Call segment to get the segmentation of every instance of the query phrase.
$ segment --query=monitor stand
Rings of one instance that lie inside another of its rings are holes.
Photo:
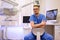
[[[56,23],[58,21],[56,20],[47,20],[48,23]]]
[[[58,15],[57,13],[57,18],[56,19],[58,24],[60,24],[60,12]]]

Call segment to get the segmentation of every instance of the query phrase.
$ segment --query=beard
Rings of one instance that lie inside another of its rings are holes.
[[[35,13],[36,16],[40,15],[38,14],[40,13]]]
[[[40,13],[35,13],[37,15]]]

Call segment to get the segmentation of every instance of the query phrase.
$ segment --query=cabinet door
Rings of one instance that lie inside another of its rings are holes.
[[[55,26],[55,40],[60,40],[60,26]]]

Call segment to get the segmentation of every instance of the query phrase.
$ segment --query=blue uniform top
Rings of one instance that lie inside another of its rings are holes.
[[[31,16],[30,17],[29,21],[34,21],[34,24],[38,24],[42,22],[42,21],[46,21],[46,17],[42,14],[39,14],[39,16],[37,18],[35,14],[34,14]]]

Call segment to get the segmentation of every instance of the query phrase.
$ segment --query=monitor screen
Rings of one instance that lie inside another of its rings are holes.
[[[29,18],[31,17],[29,16],[23,16],[23,23],[30,23]]]
[[[52,9],[54,10],[50,10],[46,12],[46,16],[47,20],[56,20],[58,11],[58,9]]]

